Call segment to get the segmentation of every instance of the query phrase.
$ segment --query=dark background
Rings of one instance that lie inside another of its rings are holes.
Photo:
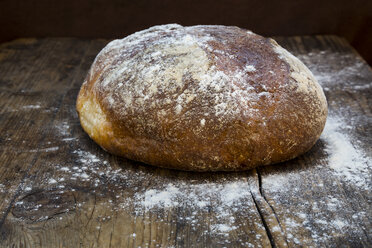
[[[372,0],[310,0],[270,1],[248,0],[184,0],[180,1],[174,0],[94,0],[90,1],[78,0],[61,0],[57,1],[45,0],[0,0],[0,43],[21,37],[71,37],[94,38],[121,38],[132,33],[157,24],[178,23],[183,25],[212,24],[234,25],[249,29],[256,33],[266,36],[278,36],[328,34],[334,34],[346,38],[371,65],[372,61]]]

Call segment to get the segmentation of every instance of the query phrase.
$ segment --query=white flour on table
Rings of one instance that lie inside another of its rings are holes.
[[[189,213],[182,221],[192,227],[196,227],[205,221],[199,216],[210,211],[213,222],[207,231],[213,235],[228,236],[230,232],[242,228],[242,223],[237,220],[237,216],[253,216],[258,214],[253,202],[249,185],[246,178],[230,174],[221,177],[216,181],[199,181],[167,178],[163,179],[156,175],[152,175],[153,170],[139,169],[115,168],[111,167],[108,154],[101,150],[94,151],[76,148],[71,155],[74,160],[73,164],[69,162],[55,166],[58,173],[58,178],[48,178],[41,182],[49,187],[64,188],[67,184],[65,178],[69,178],[68,182],[75,181],[77,185],[87,183],[94,189],[107,185],[114,185],[117,207],[122,208],[133,208],[135,215],[140,216],[149,211],[163,211],[169,209],[188,209]],[[352,189],[367,193],[371,188],[371,151],[362,147],[352,134],[358,124],[358,118],[347,118],[350,107],[346,106],[336,110],[330,109],[329,117],[321,139],[324,158],[316,164],[312,165],[318,169],[319,175],[310,174],[306,169],[298,171],[293,170],[282,173],[262,174],[262,182],[263,190],[273,207],[277,212],[288,241],[296,244],[300,242],[296,237],[303,227],[308,231],[314,243],[322,244],[331,238],[330,232],[334,232],[344,235],[348,233],[357,234],[360,220],[367,217],[371,209],[356,213],[351,211],[345,200],[337,198],[340,194],[331,192],[327,197],[314,198],[313,202],[301,202],[301,196],[311,192],[303,192],[303,178],[309,178],[327,175],[332,182],[319,180],[318,184],[312,187],[312,195],[321,192],[324,187],[329,187],[339,182]],[[335,90],[355,91],[370,90],[372,83],[367,81],[363,84],[355,84],[353,78],[362,76],[356,72],[365,69],[361,61],[357,61],[349,55],[335,54],[326,51],[317,53],[303,54],[297,56],[309,67],[324,89],[326,93]],[[73,125],[67,119],[56,126],[57,138],[74,147],[79,147],[79,139],[72,134]],[[326,57],[330,61],[345,63],[343,69],[336,71],[327,64],[316,64]],[[285,209],[286,204],[290,204],[291,197],[298,200],[295,214],[290,208]],[[26,180],[23,188],[28,192],[32,190],[34,183]],[[122,188],[131,188],[135,193],[124,196]],[[0,192],[4,190],[4,186],[0,184]],[[53,148],[56,153],[62,150]],[[347,216],[341,215],[343,211]],[[258,234],[257,239],[262,238]]]

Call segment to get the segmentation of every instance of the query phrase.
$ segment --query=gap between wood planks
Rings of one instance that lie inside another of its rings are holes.
[[[248,183],[250,187],[250,192],[255,205],[257,211],[260,217],[272,247],[288,247],[288,243],[286,239],[286,235],[272,206],[270,205],[265,196],[262,189],[262,184],[261,175],[258,168],[248,171]],[[279,227],[279,231],[273,231],[278,229]]]

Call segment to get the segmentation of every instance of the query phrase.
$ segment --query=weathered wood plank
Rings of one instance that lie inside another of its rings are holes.
[[[37,49],[30,43],[19,41],[20,52],[0,48],[0,71],[3,96],[0,101],[2,120],[1,152],[0,183],[6,185],[0,191],[4,199],[0,203],[3,208],[8,209],[0,226],[0,246],[65,247],[248,247],[349,246],[368,247],[371,243],[371,152],[371,70],[345,41],[335,36],[311,36],[287,38],[276,37],[279,43],[300,57],[310,68],[323,86],[330,105],[330,123],[321,139],[309,153],[290,162],[241,173],[190,173],[156,168],[109,155],[95,144],[81,129],[75,110],[75,100],[82,80],[94,57],[107,41],[101,40],[83,41],[67,39],[40,40],[48,49],[41,48]],[[36,63],[42,63],[36,53],[47,50],[51,53],[43,55],[52,65],[40,64],[34,68],[30,61],[22,63],[26,73],[14,65],[26,55],[33,56]],[[23,106],[39,104],[43,110],[53,110],[53,116],[34,109],[32,113],[10,112]],[[337,156],[345,152],[344,147],[354,156],[344,157],[352,164],[360,167],[348,169],[343,163],[337,164]],[[70,74],[63,71],[66,61],[70,61]],[[30,88],[34,91],[22,92],[31,77]],[[56,49],[52,42],[63,42],[62,49]],[[54,64],[56,58],[61,58],[60,64]]]
[[[91,41],[71,40],[67,43],[62,39],[46,39],[42,40],[30,39],[22,39],[1,45],[0,52],[1,104],[1,135],[0,158],[2,162],[0,169],[0,181],[2,186],[0,190],[0,200],[1,221],[6,213],[9,205],[14,197],[22,191],[22,181],[28,170],[32,167],[40,153],[55,149],[43,140],[47,137],[44,130],[51,125],[63,98],[72,82],[77,79],[76,76],[81,76],[78,70],[83,70],[79,65]],[[87,68],[83,68],[84,73]]]
[[[371,245],[372,210],[370,204],[372,197],[371,191],[372,161],[372,141],[371,137],[372,129],[371,101],[372,89],[372,73],[369,67],[343,40],[333,36],[325,37],[319,36],[315,38],[311,37],[302,37],[288,43],[282,40],[282,45],[286,47],[307,64],[324,88],[329,104],[329,116],[326,129],[317,145],[307,155],[279,166],[270,166],[257,169],[262,179],[262,192],[268,203],[272,206],[286,233],[288,243],[292,246],[300,245],[311,246],[328,246],[341,247],[345,246],[360,247],[367,247]]]

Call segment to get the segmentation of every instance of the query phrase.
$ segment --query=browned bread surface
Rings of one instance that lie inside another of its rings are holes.
[[[123,39],[110,42],[97,56],[81,88],[77,102],[77,108],[82,126],[92,139],[109,152],[127,158],[162,167],[186,170],[203,171],[238,171],[289,160],[309,150],[319,137],[324,127],[327,115],[327,105],[324,93],[312,74],[305,65],[271,39],[265,38],[238,27],[218,26],[198,26],[184,27],[174,24],[153,27],[129,36]]]

